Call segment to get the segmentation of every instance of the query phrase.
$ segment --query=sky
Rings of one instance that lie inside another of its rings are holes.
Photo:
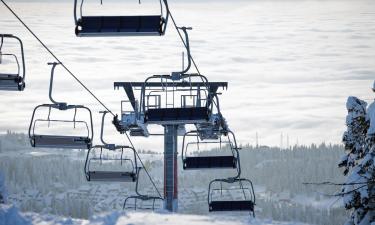
[[[371,102],[375,97],[370,88],[375,77],[375,2],[367,0],[355,1],[245,1],[234,4],[227,2],[208,3],[204,1],[189,3],[181,1],[169,3],[178,25],[193,26],[190,36],[192,52],[201,72],[211,81],[229,81],[229,89],[222,92],[220,105],[231,129],[235,132],[240,143],[255,144],[255,137],[258,132],[259,144],[285,146],[289,136],[289,144],[339,143],[345,129],[346,103],[347,96],[354,95]],[[182,46],[174,29],[170,24],[164,37],[146,37],[82,38],[75,37],[72,4],[49,2],[22,3],[18,1],[7,1],[10,5],[68,67],[115,113],[120,113],[120,100],[127,100],[123,90],[113,90],[113,81],[142,81],[149,75],[159,73],[169,73],[180,69]],[[49,103],[48,91],[50,68],[46,63],[54,60],[4,7],[0,6],[0,32],[12,33],[22,38],[25,48],[27,68],[26,89],[22,93],[0,92],[0,133],[9,130],[27,132],[33,108],[38,104]],[[100,121],[99,111],[104,109],[61,69],[56,72],[55,93],[56,99],[74,104],[84,104],[94,111],[95,137],[98,138]],[[107,10],[113,13],[155,11],[154,5],[126,5],[118,3],[108,3],[101,7],[97,4],[90,4],[86,12],[97,13]],[[157,138],[134,138],[138,147],[159,151],[162,147],[163,139]],[[111,141],[125,140],[108,125],[106,130]]]

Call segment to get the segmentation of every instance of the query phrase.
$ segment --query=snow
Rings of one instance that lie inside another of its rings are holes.
[[[342,207],[342,204],[339,203],[335,197],[327,198],[322,198],[319,200],[316,199],[316,197],[309,196],[303,195],[296,195],[292,200],[292,202],[295,202],[301,205],[310,206],[308,205],[318,208],[324,208],[329,209],[335,207]]]
[[[30,224],[30,221],[23,216],[21,214],[17,208],[15,207],[5,206],[1,206],[0,209],[0,225],[9,225],[7,224],[19,225]]]
[[[99,215],[95,216],[89,220],[83,220],[59,217],[48,215],[42,215],[34,213],[21,213],[16,207],[7,205],[0,205],[0,225],[27,225],[36,224],[51,225],[55,224],[64,225],[86,225],[90,224],[99,225],[144,225],[148,224],[159,225],[209,225],[213,224],[220,225],[239,225],[243,224],[258,225],[302,225],[302,223],[280,222],[269,220],[262,220],[250,217],[244,221],[239,221],[234,217],[212,216],[204,216],[188,215],[172,214],[165,212],[156,213],[152,212],[147,213],[143,212],[124,213],[120,212],[114,212],[107,214]]]
[[[29,153],[30,155],[37,156],[44,156],[49,155],[52,153],[45,152],[41,152],[33,151]]]
[[[366,110],[367,104],[365,101],[361,100],[356,97],[352,96],[349,96],[347,100],[346,107],[349,113],[348,114],[346,118],[346,123],[347,125],[351,124],[359,117],[366,115]]]
[[[267,166],[267,164],[277,162],[277,160],[269,159],[267,160],[265,160],[256,164],[255,167],[255,168],[260,169],[265,168],[263,167]]]
[[[360,175],[359,172],[361,168],[359,167],[355,167],[352,172],[348,177],[346,181],[346,183],[364,183],[366,182],[366,178]],[[343,193],[350,193],[354,191],[356,189],[364,185],[348,185],[343,187]],[[350,205],[353,200],[354,196],[355,198],[354,194],[347,194],[343,196],[343,200],[345,205]],[[368,191],[367,186],[366,186],[356,190],[359,192],[361,199],[368,197]]]

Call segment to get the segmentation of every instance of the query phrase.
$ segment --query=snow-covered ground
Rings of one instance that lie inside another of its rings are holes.
[[[114,212],[107,214],[99,215],[95,216],[89,220],[72,219],[49,215],[44,215],[33,213],[21,213],[16,207],[7,205],[0,205],[0,225],[29,225],[34,224],[47,225],[85,225],[89,224],[102,225],[147,225],[151,224],[156,225],[177,225],[175,224],[184,225],[209,225],[213,224],[218,225],[241,225],[245,224],[254,225],[304,225],[301,223],[280,222],[269,220],[262,220],[251,218],[250,217],[244,221],[240,221],[234,217],[228,217],[218,216],[214,217],[174,214],[170,214],[165,212],[155,213],[148,213],[136,212],[132,213]]]

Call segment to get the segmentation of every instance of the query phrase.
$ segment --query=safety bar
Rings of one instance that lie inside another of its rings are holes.
[[[34,108],[28,131],[30,142],[32,144],[31,136],[35,134],[35,127],[32,126],[36,123],[34,123],[34,119],[36,111],[40,108],[49,108],[50,111],[52,108],[60,110],[62,110],[62,109],[60,109],[59,105],[53,104],[41,104],[43,105],[38,105],[38,106]],[[93,140],[94,132],[93,125],[92,114],[91,110],[87,107],[79,105],[67,105],[65,109],[63,109],[64,110],[74,109],[76,114],[77,111],[76,110],[81,109],[85,110],[89,112],[90,122],[90,126],[91,130],[89,130],[89,132],[91,135],[90,140]],[[47,118],[47,121],[51,119]],[[70,122],[74,122],[76,120],[74,120]],[[55,121],[60,121],[58,120],[57,120]],[[30,133],[33,132],[33,134]]]
[[[249,190],[250,195],[250,199],[246,199],[246,195],[245,192],[243,192],[245,200],[249,200],[253,201],[254,206],[256,203],[256,199],[253,184],[249,179],[243,178],[228,178],[226,179],[218,179],[212,180],[209,184],[207,200],[207,201],[209,205],[211,201],[212,203],[212,193],[211,195],[212,190],[217,190],[211,188],[212,184],[220,182],[221,183],[229,183],[227,184],[239,183],[239,188],[236,188],[236,190]],[[244,188],[243,182],[244,182],[248,183],[250,188]],[[253,214],[254,216],[254,211]]]
[[[241,148],[238,148],[236,138],[233,132],[229,130],[227,132],[228,139],[227,143],[231,144],[230,145],[230,148],[234,157],[237,159],[237,174],[233,179],[239,178],[241,175],[241,169],[240,158],[239,149]],[[198,133],[198,131],[194,130],[195,131],[190,131],[185,133],[183,137],[182,145],[182,149],[181,158],[183,162],[186,157],[187,149],[188,148],[184,148],[185,146],[186,138],[187,136],[191,136],[191,134],[197,134],[192,136],[197,136],[197,138],[199,138]],[[205,142],[199,142],[199,139],[198,141],[194,143],[207,143]],[[233,142],[230,138],[229,134],[232,136],[233,140]],[[215,142],[209,142],[211,143],[215,143]],[[221,142],[217,142],[216,143],[220,143]]]
[[[161,9],[160,11],[160,15],[163,19],[163,27],[161,33],[164,34],[167,26],[170,15],[170,12],[167,0],[159,0]],[[78,17],[77,16],[77,7],[78,1],[76,0],[74,0],[74,21],[76,26],[78,25],[79,21]],[[83,14],[83,9],[82,11],[84,0],[81,0],[80,7],[79,12],[80,10],[80,18],[82,18]],[[163,16],[164,9],[163,11],[163,6],[162,1],[164,4],[166,14],[164,15]]]
[[[174,80],[172,76],[170,75],[153,75],[149,77],[148,77],[143,84],[143,86],[141,90],[140,103],[141,101],[141,113],[145,113],[146,109],[146,92],[147,84],[153,82],[150,82],[150,80],[155,79],[161,79],[171,80],[173,84],[174,82]],[[186,74],[188,75],[184,75],[183,78],[188,77],[198,77],[204,80],[205,86],[209,97],[211,94],[209,91],[209,85],[208,80],[205,76],[198,74]],[[206,107],[208,108],[211,101],[206,101]],[[213,99],[210,97],[206,98],[209,99]],[[163,91],[165,91],[164,88]]]
[[[135,199],[135,211],[136,209],[136,203],[137,199],[139,199],[143,201],[147,201],[151,200],[153,201],[153,205],[152,209],[154,210],[155,202],[157,200],[164,200],[163,198],[156,196],[151,196],[143,194],[142,195],[139,191],[139,179],[137,179],[136,184],[135,190],[136,194],[136,196],[130,196],[126,198],[123,205],[123,209],[125,209],[126,204],[129,199]],[[139,174],[142,168],[144,167],[137,167],[137,178],[139,178]]]
[[[22,81],[21,81],[23,88],[24,86],[26,75],[26,69],[24,53],[24,49],[22,40],[16,36],[15,36],[11,34],[0,34],[0,38],[3,40],[5,38],[9,38],[14,39],[18,41],[20,45],[21,54],[22,64]]]
[[[101,157],[103,149],[111,150],[112,151],[121,149],[121,156],[120,160],[126,160],[123,158],[123,154],[125,149],[131,150],[133,153],[134,159],[134,165],[132,162],[133,171],[135,170],[137,170],[137,163],[136,152],[134,148],[129,146],[119,146],[121,145],[115,146],[116,147],[112,150],[113,149],[108,149],[107,146],[99,145],[94,146],[88,150],[87,154],[84,168],[84,172],[86,176],[87,180],[89,180],[88,175],[89,170],[89,166],[91,159],[89,159],[90,154],[91,150],[98,149],[100,149],[101,152],[100,157]],[[126,159],[127,160],[128,160],[132,161],[130,159]],[[112,158],[111,160],[113,160]],[[138,171],[134,171],[136,172]]]

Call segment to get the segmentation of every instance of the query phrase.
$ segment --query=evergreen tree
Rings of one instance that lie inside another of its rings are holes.
[[[344,167],[344,175],[347,175],[347,179],[343,186],[342,191],[345,207],[347,210],[351,210],[352,214],[346,224],[349,225],[363,225],[375,222],[375,190],[374,186],[375,174],[375,102],[370,105],[366,112],[367,103],[355,97],[349,97],[347,101],[347,107],[348,113],[346,121],[347,129],[343,136],[343,141],[345,146],[346,154],[339,163],[339,167]]]
[[[348,113],[346,119],[347,131],[345,131],[343,137],[343,141],[345,148],[346,153],[339,163],[339,167],[344,167],[344,175],[347,175],[351,168],[355,167],[357,164],[359,159],[363,158],[364,149],[365,145],[366,135],[368,128],[368,124],[366,116],[366,111],[367,103],[355,97],[350,96],[347,101],[346,106]]]

